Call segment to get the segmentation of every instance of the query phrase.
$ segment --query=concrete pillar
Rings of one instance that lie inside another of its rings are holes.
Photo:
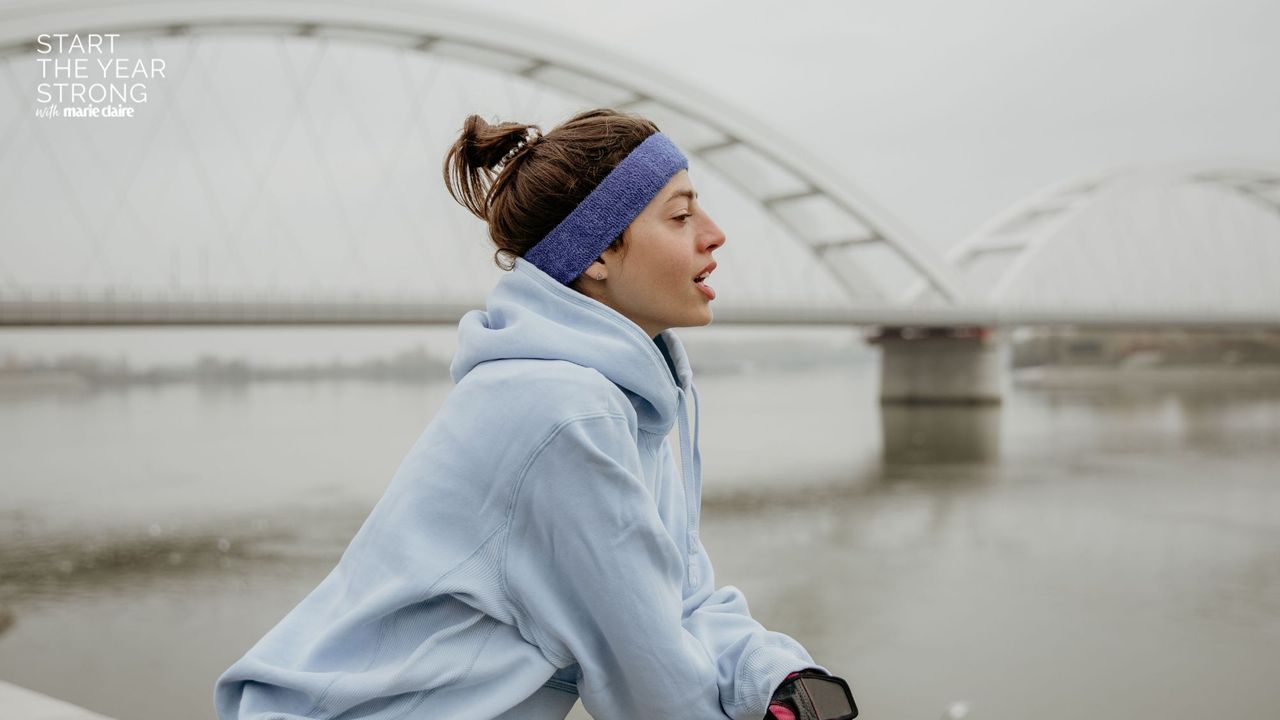
[[[869,341],[882,347],[880,400],[885,404],[930,405],[973,405],[1001,403],[1007,381],[1007,343],[988,328],[912,328],[893,327],[881,329]]]
[[[881,415],[886,463],[995,462],[1000,454],[1000,411],[1007,380],[1009,362],[1007,344],[987,328],[883,328],[868,341],[881,346]]]

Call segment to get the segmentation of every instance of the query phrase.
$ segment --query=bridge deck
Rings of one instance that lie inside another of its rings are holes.
[[[0,327],[39,326],[360,325],[456,325],[461,316],[476,305],[387,302],[282,302],[278,303],[219,301],[166,302],[117,300],[113,301],[0,301]],[[1093,310],[1010,308],[971,305],[942,307],[864,306],[803,308],[769,307],[716,307],[715,324],[756,325],[967,327],[1069,326],[1099,328],[1149,328],[1172,327],[1213,329],[1280,328],[1280,309],[1263,312],[1218,312]]]

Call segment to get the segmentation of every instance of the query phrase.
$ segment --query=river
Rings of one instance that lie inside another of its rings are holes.
[[[705,484],[703,540],[715,564],[717,583],[739,586],[761,623],[799,638],[818,661],[849,680],[866,717],[933,720],[944,715],[985,720],[1109,718],[1274,718],[1280,695],[1280,414],[1280,374],[1228,372],[1177,379],[1157,371],[1096,370],[1016,381],[1002,408],[881,409],[876,400],[877,356],[868,348],[845,361],[796,371],[766,367],[700,377]],[[212,719],[212,685],[218,675],[326,575],[451,386],[446,382],[295,380],[241,383],[181,383],[0,393],[0,628],[0,678],[124,720]]]

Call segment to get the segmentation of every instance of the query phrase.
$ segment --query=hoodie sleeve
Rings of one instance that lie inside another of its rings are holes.
[[[587,713],[604,720],[628,718],[680,718],[690,720],[725,720],[715,662],[705,647],[682,623],[682,553],[661,522],[651,490],[643,481],[637,447],[625,416],[609,412],[563,421],[533,455],[516,488],[505,569],[508,593],[534,640],[551,662],[562,667],[578,662],[582,675],[577,687]]]
[[[684,626],[706,649],[715,660],[719,690],[726,712],[736,720],[757,720],[765,715],[772,694],[791,672],[812,668],[828,672],[827,668],[817,664],[801,644],[784,633],[768,630],[751,616],[745,596],[739,589],[730,584],[715,590],[713,568],[701,540],[697,538],[695,559],[702,581],[684,603],[694,607],[684,621]]]

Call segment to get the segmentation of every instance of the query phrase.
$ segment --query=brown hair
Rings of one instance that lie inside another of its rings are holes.
[[[511,270],[515,256],[522,256],[558,224],[638,145],[659,129],[653,122],[638,116],[602,107],[576,114],[543,136],[539,126],[508,122],[492,125],[474,113],[466,118],[460,136],[444,157],[443,174],[446,187],[455,200],[488,224],[489,236],[496,247],[493,260],[502,269]],[[621,234],[609,247],[613,249],[622,245]]]

